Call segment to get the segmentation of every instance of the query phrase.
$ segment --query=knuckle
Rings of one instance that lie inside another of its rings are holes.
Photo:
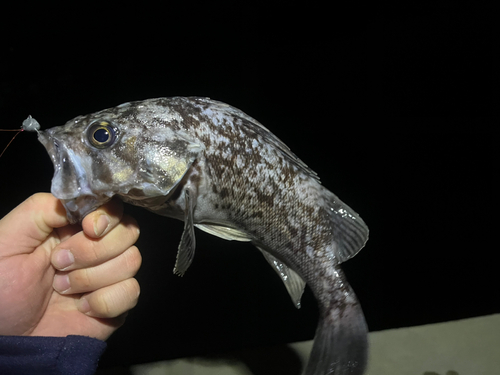
[[[110,318],[118,316],[134,307],[137,303],[140,291],[138,282],[134,279],[127,279],[104,292],[97,295],[92,306],[92,310],[95,315],[105,318]]]
[[[79,290],[83,290],[87,291],[92,289],[92,278],[88,269],[82,269],[80,270],[72,272],[74,273],[72,279],[72,287],[77,289]]]
[[[97,242],[91,241],[85,250],[84,254],[81,255],[83,255],[86,262],[85,263],[90,265],[95,263],[99,260],[101,251],[99,250]]]
[[[105,294],[103,294],[98,296],[96,306],[93,307],[94,311],[98,314],[103,317],[111,317],[111,310],[110,301],[108,298],[107,299]]]
[[[43,193],[35,193],[26,199],[26,201],[28,204],[36,206],[37,204],[45,198],[45,194]]]
[[[39,192],[32,195],[26,199],[26,202],[32,205],[37,206],[41,203],[49,199],[55,199],[48,193],[43,193]]]

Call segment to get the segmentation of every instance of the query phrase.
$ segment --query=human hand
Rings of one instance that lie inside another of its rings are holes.
[[[0,220],[0,335],[62,336],[73,335],[83,335],[105,340],[123,323],[127,311],[136,305],[139,294],[139,285],[133,277],[140,267],[141,257],[137,247],[133,246],[139,235],[138,227],[131,217],[123,215],[123,203],[114,199],[86,216],[80,225],[68,225],[65,210],[60,201],[48,193],[38,193],[29,198]]]

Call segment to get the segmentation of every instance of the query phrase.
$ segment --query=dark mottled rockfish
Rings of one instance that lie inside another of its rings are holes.
[[[184,230],[179,247],[174,272],[182,276],[193,260],[195,245],[194,227],[228,240],[251,241],[281,277],[295,305],[299,307],[305,283],[309,284],[319,304],[320,318],[311,355],[305,373],[309,375],[342,374],[363,374],[367,359],[367,327],[358,301],[338,265],[354,256],[364,245],[368,237],[368,228],[358,215],[321,184],[316,174],[292,153],[289,148],[261,124],[236,108],[210,99],[174,97],[128,103],[69,121],[66,125],[39,132],[39,138],[51,156],[55,169],[51,192],[64,203],[70,222],[76,222],[117,194],[125,202],[144,207],[158,214],[184,220]]]

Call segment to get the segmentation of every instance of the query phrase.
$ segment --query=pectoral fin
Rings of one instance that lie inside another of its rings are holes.
[[[196,227],[212,235],[222,238],[226,240],[230,240],[243,241],[243,242],[252,240],[247,234],[242,231],[235,229],[227,227],[215,225],[207,224],[195,224]]]
[[[284,283],[287,290],[290,295],[292,301],[297,308],[302,307],[300,302],[306,283],[296,272],[291,269],[285,264],[266,251],[259,247],[258,247],[268,262],[278,274],[281,278]]]
[[[191,195],[190,191],[187,188],[184,192],[185,204],[185,208],[184,229],[178,249],[176,262],[173,273],[179,275],[182,277],[191,264],[194,257],[195,248],[196,244],[193,221],[193,212],[195,204],[194,199]]]

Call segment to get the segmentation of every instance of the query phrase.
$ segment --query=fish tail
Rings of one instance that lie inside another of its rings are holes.
[[[354,293],[343,277],[341,271],[337,270],[338,278],[335,282],[340,289],[336,287],[337,292],[332,300],[323,305],[320,301],[320,317],[311,354],[305,370],[304,375],[362,375],[366,367],[368,354],[367,327],[361,307]]]

